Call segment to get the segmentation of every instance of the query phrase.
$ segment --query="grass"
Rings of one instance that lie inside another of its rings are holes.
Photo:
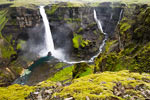
[[[79,0],[72,0],[72,1],[70,0],[69,3],[68,0],[18,0],[12,1],[4,0],[0,0],[0,4],[5,4],[10,3],[14,4],[12,6],[18,7],[21,6],[31,7],[29,6],[33,4],[34,5],[40,6],[38,5],[43,5],[52,4],[56,2],[54,1],[62,2],[68,2],[68,6],[67,4],[67,6],[74,7],[79,7],[84,6],[88,3],[91,3],[89,4],[88,5],[91,6],[97,6],[100,4],[98,3],[109,2],[118,2],[130,4],[133,3],[139,3],[150,4],[150,0],[83,0],[77,1]]]

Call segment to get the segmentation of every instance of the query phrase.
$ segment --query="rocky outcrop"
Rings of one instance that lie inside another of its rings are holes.
[[[149,51],[150,43],[149,32],[150,34],[149,26],[150,28],[149,19],[149,15],[150,11],[149,6],[145,4],[141,5],[135,5],[137,4],[133,5],[126,5],[124,8],[123,18],[122,19],[118,25],[116,29],[116,39],[110,39],[106,44],[105,48],[105,52],[98,57],[95,62],[97,71],[115,71],[124,69],[128,69],[132,71],[145,72],[150,72],[149,62]],[[132,7],[127,7],[130,6]]]
[[[61,4],[50,5],[50,6],[45,7],[46,9],[47,16],[48,16],[52,32],[55,45],[55,48],[61,48],[65,49],[68,54],[70,53],[70,57],[74,57],[69,59],[79,60],[84,59],[86,60],[89,59],[99,51],[99,47],[101,44],[104,37],[103,35],[98,28],[94,19],[94,9],[96,10],[98,19],[101,21],[102,27],[105,33],[110,34],[108,35],[112,37],[114,36],[113,34],[119,19],[120,18],[121,18],[120,14],[122,9],[122,5],[121,4],[113,3],[115,4],[109,3],[103,3],[96,7],[61,7]],[[61,39],[58,37],[62,37]],[[86,54],[86,58],[85,56]]]
[[[24,68],[28,67],[28,61],[22,58],[21,56],[23,52],[22,53],[21,46],[21,42],[19,41],[24,41],[28,40],[29,36],[29,32],[28,30],[32,29],[34,27],[38,26],[41,22],[41,17],[38,10],[29,9],[21,7],[17,8],[7,7],[3,5],[4,6],[1,6],[0,12],[2,16],[0,18],[1,19],[0,26],[0,34],[1,32],[0,39],[0,61],[0,77],[1,83],[0,81],[0,86],[3,86],[10,85],[12,81],[13,81],[19,76],[24,66]]]

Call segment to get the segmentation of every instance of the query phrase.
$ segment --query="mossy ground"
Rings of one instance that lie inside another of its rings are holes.
[[[75,66],[70,66],[68,67],[63,69],[58,72],[52,77],[48,79],[48,80],[56,82],[60,81],[61,82],[65,82],[63,83],[70,82],[72,79],[72,71],[74,67]]]
[[[113,92],[114,86],[116,86],[116,83],[120,82],[122,85],[122,86],[126,87],[130,86],[134,88],[139,85],[142,84],[144,84],[149,91],[150,87],[150,84],[146,82],[145,83],[142,79],[146,78],[146,79],[150,80],[150,75],[148,74],[141,75],[138,73],[130,73],[129,71],[125,70],[124,71],[116,72],[105,72],[97,74],[87,75],[89,76],[82,77],[78,79],[73,80],[73,83],[69,86],[64,87],[62,91],[61,92],[56,95],[58,95],[64,98],[71,97],[75,98],[77,100],[86,100],[87,97],[92,100],[105,100],[107,98],[108,100],[112,100],[112,98],[118,98],[115,100],[124,100],[126,99],[120,96],[116,96]],[[142,100],[145,97],[141,95],[143,94],[138,93],[137,97]],[[139,92],[133,89],[126,89],[125,92],[130,91],[137,92]],[[132,97],[132,95],[129,96]]]
[[[0,99],[5,100],[25,100],[25,98],[32,92],[33,94],[36,89],[40,90],[45,89],[50,87],[53,92],[51,99],[58,98],[58,97],[61,99],[72,97],[76,100],[86,100],[86,98],[88,98],[94,100],[105,100],[106,98],[109,100],[113,100],[111,99],[115,98],[115,100],[128,100],[127,98],[131,98],[129,100],[132,98],[136,96],[139,100],[143,100],[147,98],[148,100],[148,96],[146,97],[142,94],[147,92],[144,91],[149,91],[150,89],[150,82],[149,84],[150,79],[150,75],[145,73],[141,74],[137,73],[132,73],[126,70],[122,70],[124,71],[114,72],[106,72],[88,75],[77,79],[74,79],[70,85],[68,86],[61,87],[56,85],[58,84],[49,80],[44,81],[34,86],[24,86],[15,84],[8,87],[1,87],[0,90],[1,96],[0,94]],[[121,95],[117,95],[117,93],[120,93],[121,91]],[[142,90],[139,89],[142,88]]]
[[[0,92],[1,96],[0,94],[0,100],[25,100],[25,96],[26,98],[30,93],[30,92],[34,91],[34,87],[29,86],[31,87],[27,86],[23,86],[15,84],[16,85],[12,85],[6,88],[7,87],[0,87]]]

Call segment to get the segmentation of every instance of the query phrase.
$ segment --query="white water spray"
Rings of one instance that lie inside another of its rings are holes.
[[[65,57],[62,49],[57,49],[57,51],[54,47],[54,44],[52,35],[51,30],[49,24],[49,20],[48,22],[47,16],[45,12],[44,6],[40,6],[40,13],[42,17],[45,29],[45,37],[44,35],[45,39],[45,43],[46,47],[40,52],[40,56],[47,56],[48,52],[51,52],[52,56],[53,56],[58,59],[60,60],[64,60]]]
[[[45,29],[45,37],[44,35],[45,39],[45,43],[46,47],[45,49],[47,49],[42,51],[42,55],[45,56],[49,53],[47,52],[51,52],[53,56],[54,52],[54,45],[53,38],[52,37],[50,28],[48,18],[47,20],[47,16],[45,12],[44,6],[40,6],[40,11],[43,21]]]

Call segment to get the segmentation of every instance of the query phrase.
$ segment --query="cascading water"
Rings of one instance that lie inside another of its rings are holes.
[[[40,54],[41,56],[45,56],[49,53],[47,52],[51,52],[54,57],[59,59],[60,60],[64,61],[64,62],[73,64],[73,63],[88,62],[93,62],[94,58],[96,58],[102,51],[103,46],[104,48],[105,42],[107,39],[107,34],[103,32],[102,26],[100,20],[98,20],[95,9],[94,12],[94,18],[98,26],[98,27],[100,30],[105,36],[105,38],[100,46],[98,54],[97,54],[90,59],[91,60],[85,61],[86,60],[74,62],[73,60],[73,62],[67,61],[64,59],[64,55],[62,51],[60,50],[55,50],[54,48],[54,44],[53,39],[52,37],[50,28],[48,19],[47,18],[45,11],[44,6],[40,6],[40,12],[44,23],[45,29],[45,40],[46,48],[41,51]]]
[[[123,8],[120,13],[119,20],[118,19],[118,23],[119,25],[123,12]]]
[[[43,21],[45,29],[45,43],[46,47],[45,50],[43,50],[41,54],[42,56],[46,56],[48,53],[49,52],[53,53],[51,54],[54,55],[54,49],[55,51],[54,46],[53,38],[52,37],[50,28],[48,18],[47,20],[47,16],[45,12],[44,6],[40,6],[40,11]]]
[[[104,33],[102,27],[101,22],[97,17],[97,15],[95,9],[94,10],[94,18],[98,26],[98,27],[103,34],[105,35],[107,33]]]
[[[92,57],[89,61],[91,62],[101,53],[107,39],[107,33],[104,33],[101,22],[97,17],[97,15],[95,9],[94,10],[94,18],[97,24],[99,29],[105,36],[105,37],[101,45],[100,44],[99,53],[98,54]]]
[[[105,36],[105,37],[102,43],[99,48],[99,52],[89,60],[85,61],[85,60],[75,62],[77,61],[74,61],[72,62],[64,61],[70,64],[79,63],[84,62],[88,62],[86,63],[91,62],[93,62],[96,57],[99,57],[97,56],[101,53],[107,39],[107,33],[104,33],[100,20],[97,18],[97,15],[95,9],[94,10],[94,18],[97,24],[99,29]]]
[[[67,61],[64,59],[64,55],[61,49],[57,50],[55,50],[54,45],[53,39],[51,33],[50,27],[49,24],[44,8],[44,6],[41,6],[40,8],[40,12],[42,16],[45,28],[45,42],[46,46],[40,53],[41,56],[46,56],[47,56],[48,52],[50,52],[53,54],[51,55],[58,59],[69,64],[72,64],[84,62],[90,63],[88,62],[93,62],[96,57],[101,53],[106,41],[108,37],[107,38],[107,33],[104,33],[100,20],[97,17],[96,11],[94,9],[94,18],[97,24],[99,29],[105,36],[105,37],[102,43],[99,48],[99,52],[89,60],[75,61]],[[25,71],[19,78],[15,80],[13,84],[26,84],[30,76],[33,69],[32,68],[37,66],[37,64],[39,64],[39,61],[37,61],[37,63],[35,63],[29,67],[32,67],[26,70]],[[123,13],[123,10],[121,10],[119,20],[120,21],[122,13]],[[42,57],[39,60],[43,60],[43,58]],[[112,16],[109,18],[112,19]]]
[[[45,37],[44,35],[45,39],[45,45],[46,45],[44,49],[39,53],[41,57],[42,56],[47,56],[48,52],[51,52],[52,56],[53,56],[58,59],[60,60],[64,60],[64,57],[63,50],[59,49],[57,51],[54,47],[54,44],[52,35],[51,30],[49,24],[49,20],[48,22],[47,16],[45,12],[44,6],[40,6],[40,13],[42,17],[45,28]]]

